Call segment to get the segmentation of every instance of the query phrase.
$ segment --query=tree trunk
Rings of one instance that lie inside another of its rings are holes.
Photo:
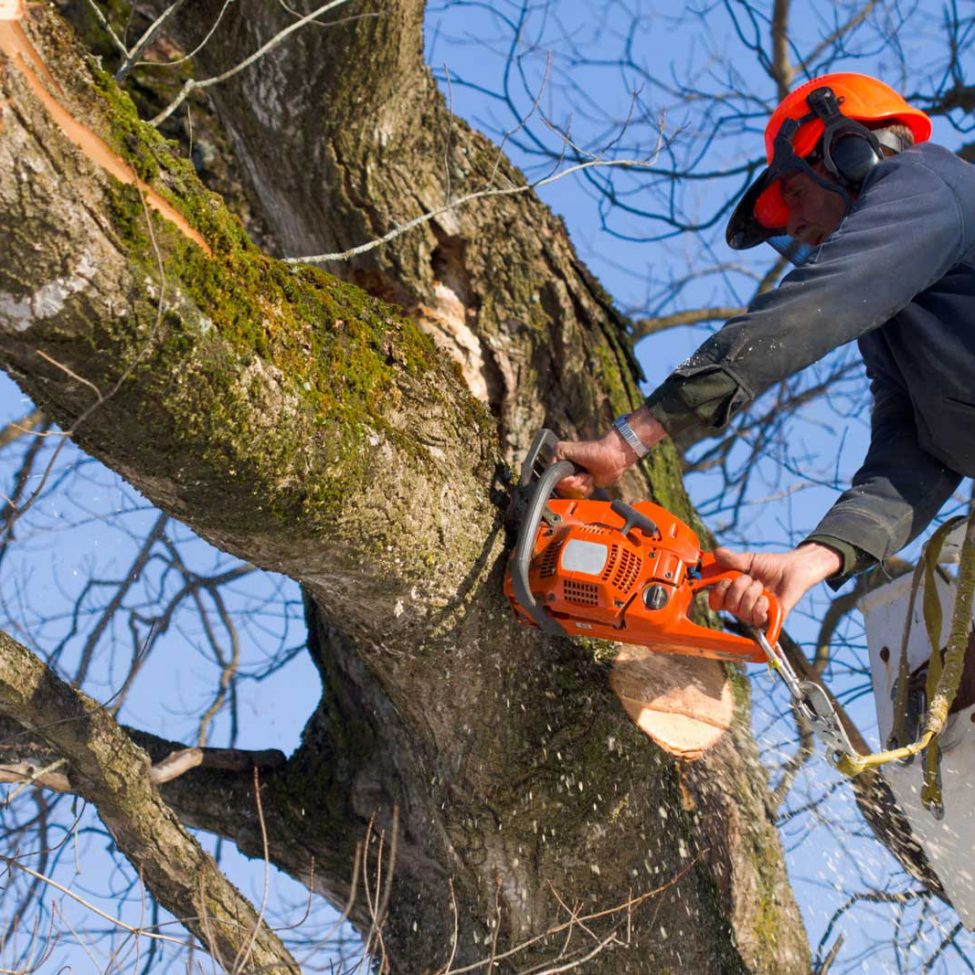
[[[384,865],[396,849],[393,886],[369,908],[360,886],[352,917],[365,936],[382,921],[381,948],[396,972],[425,972],[499,956],[495,971],[518,971],[547,958],[585,959],[585,972],[807,972],[809,956],[764,801],[767,785],[748,731],[747,693],[741,680],[737,726],[702,762],[682,767],[657,750],[630,724],[606,686],[606,648],[545,637],[514,624],[501,594],[506,539],[491,490],[499,458],[517,453],[542,419],[563,432],[594,431],[639,400],[624,322],[574,255],[563,226],[528,192],[451,213],[338,271],[406,309],[406,316],[323,272],[281,264],[256,251],[217,199],[136,119],[123,96],[83,58],[49,10],[34,7],[25,26],[51,76],[56,100],[140,176],[139,184],[110,175],[105,157],[57,122],[24,60],[0,61],[0,361],[37,403],[84,447],[214,544],[301,581],[309,594],[310,647],[326,691],[286,767],[261,777],[272,861],[343,906],[351,892],[355,846],[371,823],[384,834]],[[213,95],[275,235],[286,253],[321,252],[356,244],[491,178],[525,185],[496,148],[450,115],[421,61],[421,3],[411,1],[338,28],[305,30]],[[248,776],[203,769],[165,786],[164,795],[185,821],[229,837],[252,856],[262,847]],[[232,5],[230,38],[200,55],[207,74],[259,46],[281,9],[254,1]],[[665,448],[622,486],[689,516],[673,453]],[[215,3],[188,4],[183,37],[199,33]],[[533,941],[571,916],[606,915]],[[462,373],[430,342],[429,333],[461,363]],[[370,888],[385,875],[369,854]]]

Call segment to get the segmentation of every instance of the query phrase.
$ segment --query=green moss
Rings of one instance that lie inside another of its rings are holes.
[[[576,638],[574,642],[580,649],[584,651],[593,662],[601,665],[611,663],[619,651],[619,643],[608,640],[589,638]]]
[[[110,120],[108,139],[110,146],[124,159],[130,163],[139,177],[149,184],[153,183],[159,174],[158,156],[160,152],[171,153],[171,148],[158,131],[141,120],[134,104],[128,94],[116,84],[113,78],[105,71],[92,65],[91,72],[95,90],[101,96],[103,105],[107,110]]]
[[[101,98],[101,106],[107,115],[108,127],[105,136],[110,147],[122,158],[130,164],[137,175],[183,215],[193,227],[201,233],[215,253],[230,253],[242,247],[252,247],[238,219],[226,210],[221,199],[203,187],[191,162],[179,154],[177,145],[164,137],[157,129],[142,120],[130,95],[118,85],[108,73],[92,65],[91,70],[94,89]]]
[[[606,344],[601,344],[596,347],[596,353],[600,366],[600,381],[611,406],[614,416],[630,412],[633,408],[633,403],[636,398],[636,391],[633,382],[628,382],[612,350]]]
[[[771,893],[767,887],[763,887],[760,898],[755,911],[753,923],[753,931],[758,944],[767,949],[766,957],[769,962],[774,961],[782,919],[780,909],[773,901]]]
[[[751,685],[746,675],[738,665],[725,663],[725,671],[729,679],[734,699],[735,713],[744,716],[745,721],[750,713]]]
[[[362,291],[313,267],[288,265],[265,256],[250,242],[238,220],[199,184],[187,163],[172,158],[168,145],[150,137],[146,143],[165,163],[155,168],[142,160],[143,174],[158,173],[157,187],[167,181],[166,194],[203,234],[213,251],[210,256],[154,212],[150,236],[141,194],[136,187],[113,183],[108,200],[115,228],[132,264],[143,269],[148,280],[158,281],[156,249],[163,255],[167,301],[180,311],[166,314],[156,329],[157,309],[151,296],[137,296],[114,337],[98,336],[98,344],[125,348],[135,334],[154,332],[154,366],[132,379],[167,383],[152,400],[167,403],[176,449],[182,441],[204,441],[207,460],[259,483],[280,477],[281,470],[294,470],[295,459],[307,445],[309,424],[328,427],[332,436],[324,443],[323,476],[298,478],[293,490],[268,492],[281,499],[277,518],[290,522],[318,508],[321,515],[334,511],[352,481],[365,474],[364,432],[368,427],[404,447],[405,435],[388,427],[385,417],[390,397],[397,397],[402,376],[442,375],[434,343],[412,323]],[[293,430],[285,423],[270,436],[250,425],[254,412],[250,396],[262,394],[262,380],[287,404]],[[250,391],[243,376],[251,366],[258,372]],[[330,480],[331,469],[342,470],[342,485]],[[471,415],[478,428],[485,418]],[[128,108],[113,117],[128,118]]]

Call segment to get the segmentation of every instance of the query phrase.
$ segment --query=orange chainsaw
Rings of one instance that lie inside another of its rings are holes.
[[[518,620],[551,633],[585,636],[643,645],[663,653],[693,655],[744,662],[766,662],[767,654],[755,640],[702,626],[689,617],[696,595],[723,580],[741,577],[741,571],[720,568],[710,553],[702,552],[699,539],[688,525],[660,506],[644,500],[631,506],[623,501],[560,499],[551,497],[556,483],[580,469],[567,460],[546,467],[543,452],[550,453],[557,439],[545,429],[533,440],[518,486],[523,498],[518,540],[508,567],[505,589]],[[777,643],[783,617],[777,598],[768,591],[769,619],[763,639],[772,645]]]
[[[709,552],[702,552],[699,539],[688,525],[662,507],[645,500],[631,505],[623,501],[562,499],[552,497],[557,482],[581,470],[570,461],[550,462],[557,439],[549,430],[541,430],[532,442],[513,496],[509,517],[519,529],[505,579],[505,591],[518,621],[552,634],[589,637],[642,645],[660,653],[699,656],[738,662],[768,663],[785,680],[796,708],[826,742],[830,757],[853,749],[828,697],[816,683],[800,680],[778,644],[783,617],[778,599],[766,590],[769,620],[764,631],[754,631],[754,639],[701,626],[690,618],[694,597],[721,581],[742,576],[740,571],[721,568]]]

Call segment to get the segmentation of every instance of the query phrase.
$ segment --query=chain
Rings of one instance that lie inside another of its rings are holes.
[[[793,708],[799,718],[808,724],[826,747],[826,756],[829,763],[843,771],[844,762],[859,757],[849,738],[829,697],[819,685],[811,681],[801,680],[778,644],[772,645],[761,631],[756,630],[753,637],[766,655],[770,669],[777,672],[785,684],[791,696]]]

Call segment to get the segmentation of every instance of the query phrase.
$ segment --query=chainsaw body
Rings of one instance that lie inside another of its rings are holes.
[[[766,662],[768,656],[754,640],[697,624],[689,617],[696,594],[722,581],[742,574],[719,567],[709,553],[702,553],[698,537],[688,525],[662,507],[645,500],[631,506],[623,502],[551,498],[555,483],[578,470],[567,460],[545,467],[543,451],[556,443],[553,434],[542,430],[531,447],[522,475],[515,509],[520,534],[506,574],[505,589],[518,620],[551,632],[639,644],[658,652],[740,661]],[[766,639],[774,646],[781,626],[781,612],[775,597],[766,592],[770,608]]]

